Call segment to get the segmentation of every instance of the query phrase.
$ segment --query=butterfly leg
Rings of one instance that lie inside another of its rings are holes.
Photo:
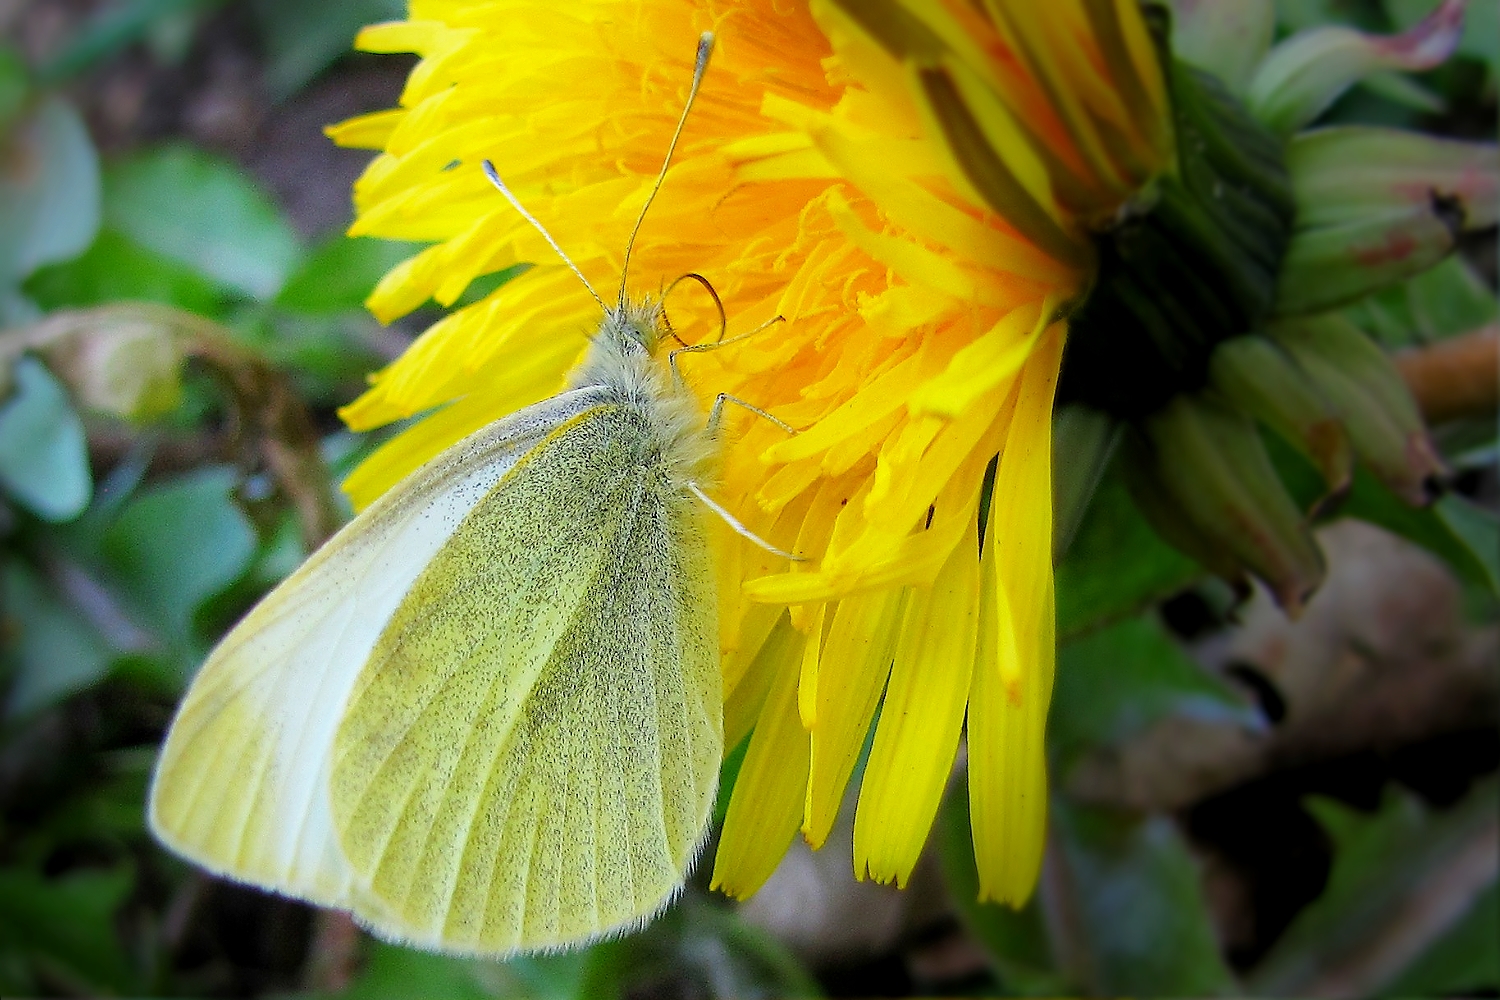
[[[737,335],[726,340],[722,339],[709,343],[686,345],[668,353],[669,366],[679,385],[683,381],[677,360],[678,355],[688,353],[702,353],[719,349],[742,341],[757,335],[772,326],[786,321],[784,316],[778,315],[745,333]]]
[[[706,427],[708,433],[711,437],[717,434],[722,418],[724,403],[733,403],[769,421],[790,435],[798,434],[798,430],[770,413],[742,399],[727,393],[719,393],[710,412]]]

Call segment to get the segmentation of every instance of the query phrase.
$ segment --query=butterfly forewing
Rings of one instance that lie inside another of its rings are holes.
[[[334,834],[327,793],[334,736],[347,699],[383,628],[422,569],[465,516],[537,441],[592,401],[598,390],[581,390],[561,395],[492,425],[457,444],[390,491],[345,528],[251,612],[222,642],[197,675],[174,721],[155,775],[150,800],[150,822],[157,835],[173,848],[217,873],[328,905],[351,906],[357,887]]]
[[[707,822],[723,746],[713,581],[700,515],[669,477],[645,417],[627,405],[602,405],[570,420],[535,448],[470,512],[463,525],[431,560],[382,633],[353,693],[335,741],[331,792],[336,829],[367,900],[355,910],[383,933],[448,949],[494,952],[577,942],[631,923],[658,911],[680,884]]]

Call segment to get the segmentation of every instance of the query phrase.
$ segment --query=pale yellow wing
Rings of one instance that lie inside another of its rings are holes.
[[[337,848],[327,794],[333,738],[350,690],[381,632],[418,575],[469,512],[515,464],[518,458],[564,421],[595,402],[598,390],[577,390],[522,411],[465,439],[413,474],[352,521],[247,615],[214,650],[190,687],[172,725],[155,774],[149,801],[150,827],[165,844],[216,873],[326,905],[351,907],[352,872]]]
[[[363,887],[355,913],[384,935],[449,951],[488,954],[574,944],[645,919],[670,900],[700,844],[710,815],[723,745],[714,587],[700,514],[649,460],[644,418],[625,407],[601,407],[576,418],[536,448],[479,504],[425,570],[383,633],[355,689],[336,739],[331,799],[342,846]]]

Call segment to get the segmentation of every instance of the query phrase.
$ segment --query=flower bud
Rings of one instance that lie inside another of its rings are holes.
[[[145,320],[118,318],[106,323],[85,326],[42,348],[48,364],[68,386],[82,407],[136,423],[148,421],[173,409],[180,399],[183,353],[177,337],[168,327]]]
[[[1347,320],[1334,314],[1277,322],[1268,331],[1306,373],[1340,416],[1357,456],[1382,481],[1409,504],[1420,506],[1431,502],[1435,495],[1435,477],[1442,472],[1442,463],[1432,445],[1408,387],[1387,355]]]
[[[1296,229],[1286,255],[1277,291],[1277,312],[1284,315],[1319,311],[1348,302],[1425,271],[1453,251],[1459,234],[1493,226],[1500,217],[1500,153],[1495,144],[1447,140],[1391,129],[1367,127],[1342,127],[1314,131],[1297,137],[1288,144],[1287,159],[1297,203]]]
[[[1247,97],[1251,110],[1263,122],[1281,134],[1289,134],[1309,124],[1353,84],[1371,74],[1386,70],[1427,70],[1441,63],[1455,50],[1462,33],[1465,0],[1444,0],[1437,10],[1403,34],[1387,37],[1373,36],[1340,25],[1298,33],[1275,47],[1260,65],[1249,86]]]
[[[1349,439],[1332,407],[1320,394],[1315,384],[1281,348],[1264,336],[1250,335],[1229,339],[1218,346],[1210,362],[1210,384],[1231,404],[1260,421],[1287,441],[1317,466],[1331,495],[1348,489],[1352,474],[1352,454]]]
[[[1298,510],[1273,467],[1253,421],[1205,395],[1181,395],[1139,425],[1144,437],[1133,450],[1129,483],[1154,527],[1175,545],[1194,537],[1193,547],[1182,546],[1212,570],[1233,580],[1244,569],[1264,580],[1286,613],[1295,617],[1323,578],[1325,566],[1305,516]],[[1157,487],[1142,484],[1145,477],[1154,478]]]
[[[1270,0],[1175,0],[1172,4],[1172,51],[1185,62],[1216,75],[1236,94],[1243,94],[1258,64],[1269,49],[1274,33],[1276,18],[1275,4]]]

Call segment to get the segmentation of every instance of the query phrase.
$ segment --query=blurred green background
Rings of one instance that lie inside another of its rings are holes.
[[[367,940],[343,918],[207,877],[154,845],[143,826],[144,787],[174,703],[216,637],[349,514],[333,486],[380,438],[343,431],[333,412],[438,312],[383,329],[360,306],[377,278],[412,247],[346,237],[350,186],[368,155],[333,148],[322,125],[395,103],[410,61],[347,52],[359,25],[405,14],[398,0],[5,0],[0,3],[0,813],[0,995],[127,996],[725,997],[799,995],[1500,995],[1500,725],[1496,421],[1462,420],[1433,429],[1453,472],[1449,499],[1413,512],[1358,484],[1344,511],[1362,516],[1323,528],[1331,575],[1303,621],[1291,626],[1260,592],[1245,601],[1153,535],[1114,473],[1107,474],[1058,570],[1060,663],[1049,745],[1055,794],[1048,858],[1037,898],[1021,913],[978,904],[962,782],[955,784],[908,891],[856,883],[849,868],[850,818],[816,856],[798,844],[759,896],[740,908],[708,893],[700,871],[677,906],[646,931],[579,952],[502,964],[441,958]],[[1343,97],[1327,117],[1493,139],[1500,60],[1500,2],[1475,0],[1460,55],[1430,74],[1377,77]],[[1393,351],[1496,323],[1494,230],[1440,267],[1350,310]],[[1408,25],[1433,5],[1422,0],[1287,0],[1280,8],[1283,31],[1336,20],[1383,32]],[[1281,455],[1292,488],[1307,469]]]

